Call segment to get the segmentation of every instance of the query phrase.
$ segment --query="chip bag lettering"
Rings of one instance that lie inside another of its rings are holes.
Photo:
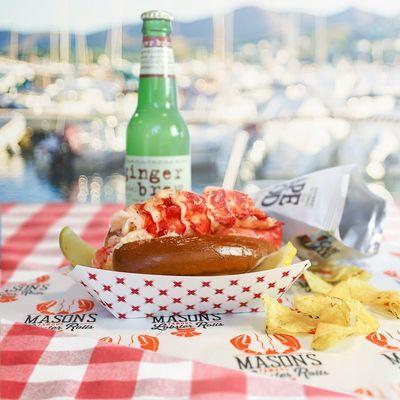
[[[259,191],[254,195],[256,207],[260,207],[264,212],[284,222],[284,240],[293,242],[297,249],[299,257],[318,261],[351,259],[371,256],[377,253],[381,241],[383,221],[386,207],[385,200],[372,193],[364,182],[360,172],[355,165],[346,165],[322,170],[284,182],[272,183],[267,187]]]

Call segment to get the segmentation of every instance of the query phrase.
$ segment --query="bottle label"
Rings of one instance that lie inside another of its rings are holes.
[[[145,36],[143,38],[143,44],[141,52],[141,58],[140,63],[141,67],[140,72],[140,77],[155,77],[163,76],[175,77],[175,72],[174,57],[171,42],[171,38],[168,36],[151,37]]]
[[[176,190],[191,190],[191,164],[190,155],[178,156],[138,156],[126,155],[125,165],[126,177],[126,205],[134,203],[141,202],[153,196],[159,191],[163,189],[170,188]]]

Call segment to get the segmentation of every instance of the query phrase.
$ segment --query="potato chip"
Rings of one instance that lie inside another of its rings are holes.
[[[353,277],[360,279],[364,281],[368,281],[371,277],[370,273],[354,265],[340,265],[335,268],[331,276],[322,277],[326,282],[333,283],[341,282]]]
[[[352,298],[361,301],[362,303],[366,303],[377,295],[379,291],[372,286],[368,283],[364,281],[357,278],[349,278],[348,280],[341,282],[336,285],[328,292],[330,296],[332,296],[344,299],[348,298]]]
[[[379,327],[379,323],[375,317],[369,313],[362,303],[357,300],[351,299],[346,299],[345,302],[349,307],[350,311],[349,318],[349,326],[353,326],[355,329],[355,333],[366,335],[376,331]]]
[[[308,333],[316,328],[317,322],[310,317],[287,307],[281,304],[275,299],[265,294],[263,298],[265,304],[266,316],[266,331],[269,333],[287,333],[291,334],[300,333]]]
[[[325,350],[330,347],[336,344],[341,340],[353,334],[354,332],[354,327],[343,326],[335,324],[329,323],[319,323],[318,325],[312,341],[312,348],[315,350]]]
[[[321,294],[309,294],[311,295],[295,296],[294,301],[295,308],[302,313],[310,316],[314,319],[318,319],[318,322],[328,322],[343,325],[349,325],[349,315],[350,311],[348,305],[343,300],[331,297]]]
[[[310,270],[316,274],[320,277],[325,281],[331,283],[337,283],[348,279],[354,277],[367,281],[371,278],[371,274],[367,271],[357,266],[350,264],[338,264],[334,262],[322,262],[324,263],[313,264]]]
[[[358,278],[351,278],[342,282],[341,282],[332,288],[331,292],[328,292],[329,296],[332,296],[344,299],[355,299],[374,308],[376,310],[390,315],[400,319],[400,294],[398,291],[386,290],[379,290],[368,283]]]
[[[395,317],[395,318],[400,319],[400,293],[397,291],[379,291],[378,295],[370,305],[374,308],[385,313],[388,313]]]
[[[377,310],[400,319],[400,292],[388,290],[379,290],[365,281],[370,277],[369,273],[355,266],[325,268],[325,275],[329,270],[330,278],[322,277],[317,273],[306,271],[304,276],[312,292],[313,293],[294,297],[295,310],[291,309],[280,304],[275,300],[265,295],[264,299],[267,313],[267,322],[266,327],[268,333],[298,333],[315,332],[312,343],[313,350],[324,350],[334,345],[345,337],[355,334],[366,335],[376,331],[379,327],[377,319],[369,313],[364,304],[372,307]]]
[[[295,296],[294,303],[296,310],[291,309],[281,304],[272,297],[265,295],[263,297],[265,303],[266,315],[266,331],[269,333],[287,333],[291,334],[302,333],[310,333],[315,330],[315,335],[312,344],[314,350],[323,350],[332,346],[345,337],[354,334],[358,334],[367,335],[377,330],[379,326],[378,321],[371,315],[368,312],[360,301],[350,298],[343,299],[318,293],[299,296]]]
[[[329,292],[333,287],[331,284],[326,282],[321,278],[315,274],[309,271],[305,271],[304,273],[304,277],[306,281],[312,292],[325,294]]]
[[[365,308],[359,301],[352,299],[341,299],[319,294],[310,294],[312,295],[296,296],[294,302],[296,309],[305,314],[309,315],[320,323],[324,322],[344,326],[353,326],[355,329],[355,333],[364,334],[368,334],[378,329],[378,322]]]

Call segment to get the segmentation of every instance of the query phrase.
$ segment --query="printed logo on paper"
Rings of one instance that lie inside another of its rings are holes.
[[[138,347],[144,350],[152,351],[157,353],[159,346],[159,339],[155,336],[144,334],[138,335],[130,335],[129,339],[120,335],[112,336],[108,336],[100,338],[99,340],[106,343],[119,344],[130,347]]]
[[[28,314],[24,322],[24,323],[41,327],[53,330],[63,331],[64,330],[75,331],[85,329],[93,329],[94,327],[93,323],[96,322],[97,317],[97,313],[90,312],[94,307],[94,301],[87,299],[73,299],[72,301],[60,300],[51,300],[40,303],[36,305],[37,314]]]
[[[20,296],[43,295],[47,291],[49,287],[49,283],[50,275],[44,275],[39,277],[33,282],[17,284],[12,286],[9,286],[0,292],[0,303],[5,302],[10,302],[17,301]]]
[[[380,330],[370,334],[365,338],[375,345],[381,348],[383,352],[379,354],[387,361],[392,365],[400,368],[400,331],[392,331],[392,332]]]
[[[180,337],[190,337],[197,336],[201,334],[197,329],[205,329],[223,326],[222,316],[218,314],[209,314],[201,313],[203,314],[183,315],[159,316],[152,316],[152,330],[158,330],[162,331],[171,330],[172,335]]]
[[[390,270],[386,270],[382,273],[385,273],[383,274],[393,279],[399,283],[400,283],[400,270],[396,270],[392,269]]]
[[[261,340],[257,334],[252,335],[242,334],[231,339],[230,342],[235,348],[248,354],[257,355],[266,355],[287,354],[299,350],[301,346],[297,338],[291,335],[285,334],[266,335],[266,340]]]
[[[243,370],[256,372],[274,377],[294,379],[300,378],[309,379],[315,377],[330,375],[323,367],[323,363],[315,353],[302,352],[298,352],[301,348],[301,344],[297,338],[291,335],[285,334],[261,335],[253,333],[242,334],[230,339],[231,345],[245,355],[238,354],[234,357],[239,369]]]
[[[195,327],[191,327],[189,328],[177,328],[176,331],[171,332],[171,335],[187,338],[198,336],[202,334],[202,333],[197,331]]]
[[[354,391],[354,393],[358,395],[362,395],[364,397],[375,397],[374,393],[369,389],[360,387],[361,388],[356,388]]]

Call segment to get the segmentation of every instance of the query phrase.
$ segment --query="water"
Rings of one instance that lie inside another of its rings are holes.
[[[400,140],[395,126],[369,123],[358,130],[356,125],[343,140],[329,139],[318,151],[310,152],[309,143],[318,144],[317,139],[322,136],[320,130],[323,121],[318,121],[318,128],[308,140],[293,136],[287,125],[279,126],[274,132],[272,123],[268,124],[271,129],[264,138],[260,133],[257,140],[251,140],[240,170],[239,189],[246,182],[255,179],[287,179],[319,169],[341,164],[357,163],[367,182],[374,182],[380,192],[389,190],[396,201],[400,201],[400,158],[392,141]],[[123,153],[105,151],[101,152],[97,151],[86,152],[84,156],[75,157],[68,148],[64,148],[65,142],[59,141],[53,147],[47,142],[47,151],[43,146],[45,135],[35,134],[30,145],[20,154],[11,155],[6,152],[0,152],[0,203],[9,202],[27,203],[60,202],[66,201],[82,203],[125,203],[125,180],[123,172]],[[205,141],[208,132],[200,129],[197,136],[193,134],[192,147],[192,182],[194,191],[201,192],[206,185],[220,186],[230,152],[232,139],[224,136],[217,144]],[[379,162],[370,157],[380,156]],[[215,132],[210,132],[211,137],[217,137]],[[267,149],[266,143],[271,146],[272,141],[274,146]],[[308,125],[303,130],[311,132]],[[371,174],[377,176],[371,180]]]
[[[106,202],[121,203],[125,202],[125,179],[123,175],[123,166],[119,165],[109,168],[107,172],[97,173],[86,171],[74,172],[69,165],[62,165],[61,169],[66,173],[54,173],[50,170],[39,167],[31,155],[12,155],[2,154],[0,158],[0,203],[14,202],[25,203],[58,202],[69,201],[83,203],[102,203]],[[194,169],[193,174],[193,190],[200,193],[207,184],[221,185],[216,172],[212,169]]]

